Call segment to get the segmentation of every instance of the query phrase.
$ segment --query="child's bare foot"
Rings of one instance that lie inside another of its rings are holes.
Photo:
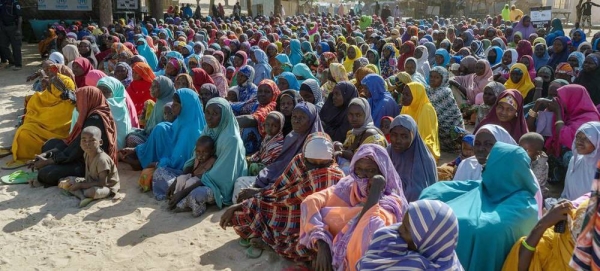
[[[29,184],[31,188],[36,188],[42,186],[42,185],[37,179],[37,178],[33,179],[28,180],[28,184]]]

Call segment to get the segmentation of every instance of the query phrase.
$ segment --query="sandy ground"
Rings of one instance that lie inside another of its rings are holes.
[[[188,213],[173,214],[166,209],[166,202],[158,202],[148,193],[141,193],[137,187],[138,172],[131,171],[127,165],[120,165],[119,169],[122,186],[121,193],[112,199],[98,201],[83,209],[78,208],[78,200],[61,194],[58,188],[30,188],[26,185],[0,186],[0,270],[205,270],[280,270],[284,267],[294,265],[267,251],[258,259],[250,259],[245,256],[244,251],[238,244],[238,237],[232,229],[223,230],[217,225],[223,212],[214,206],[210,208],[207,214],[199,218],[194,218]],[[19,71],[0,69],[0,145],[7,146],[11,144],[17,117],[21,113],[24,96],[30,93],[30,85],[25,84],[25,78],[36,70],[41,63],[34,53],[38,47],[32,45],[24,45],[24,69]],[[0,177],[12,172],[0,169]],[[5,157],[0,163],[4,164],[11,157]]]

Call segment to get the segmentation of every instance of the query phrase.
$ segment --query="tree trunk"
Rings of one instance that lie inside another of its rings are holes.
[[[276,16],[281,16],[281,4],[282,6],[281,0],[275,0],[274,3],[274,9],[273,14]]]
[[[149,1],[151,4],[151,13],[152,17],[156,19],[156,20],[163,19],[164,15],[164,4],[163,0],[152,0],[154,1]]]
[[[107,26],[113,23],[113,16],[112,1],[98,1],[99,3],[100,12],[99,13],[99,17],[100,25],[105,26]]]
[[[247,12],[249,17],[253,18],[254,16],[253,17],[252,4],[252,0],[247,0],[247,4],[246,2],[247,8]]]
[[[209,5],[209,12],[208,12],[211,16],[213,19],[214,20],[215,20],[214,17],[215,18],[219,15],[217,14],[213,14],[213,7],[215,4],[215,0],[210,0]]]

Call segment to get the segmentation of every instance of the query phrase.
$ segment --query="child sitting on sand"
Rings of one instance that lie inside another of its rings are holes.
[[[60,181],[58,186],[81,200],[79,206],[81,208],[86,206],[94,200],[105,198],[109,196],[114,195],[119,191],[120,187],[118,170],[112,158],[102,150],[101,130],[97,127],[93,126],[87,126],[81,133],[81,147],[84,152],[84,157],[86,166],[85,177],[68,177]]]
[[[247,159],[248,165],[248,172],[249,176],[255,176],[265,167],[269,165],[278,158],[282,150],[284,138],[282,131],[284,124],[285,118],[281,112],[273,111],[267,115],[264,125],[266,135],[261,144],[259,151],[255,153]]]
[[[544,144],[545,142],[543,136],[534,132],[530,132],[525,134],[521,137],[519,141],[519,145],[526,151],[531,160],[531,169],[536,177],[539,183],[542,195],[544,199],[549,197],[549,188],[547,187],[548,181],[548,175],[549,167],[548,162],[548,157],[543,150]]]
[[[194,164],[184,168],[184,175],[178,176],[168,189],[167,194],[169,209],[179,212],[186,210],[186,205],[182,200],[193,190],[198,187],[203,185],[201,181],[202,175],[212,168],[212,167],[216,161],[216,155],[215,157],[216,148],[214,140],[209,136],[204,135],[200,137],[196,142]],[[208,198],[205,202],[209,202]]]
[[[453,161],[448,163],[443,164],[443,165],[438,167],[438,178],[440,181],[445,180],[453,180],[456,170],[460,164],[463,160],[470,157],[474,155],[474,148],[473,150],[475,136],[470,134],[466,135],[463,135],[461,141],[461,152],[457,158]]]

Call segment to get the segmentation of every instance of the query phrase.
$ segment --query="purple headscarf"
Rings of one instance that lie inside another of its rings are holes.
[[[261,188],[267,187],[275,181],[283,172],[293,157],[301,152],[305,141],[308,135],[317,132],[323,132],[321,121],[317,110],[314,104],[304,102],[300,102],[295,106],[294,110],[298,109],[303,111],[309,118],[311,125],[307,132],[300,134],[292,130],[285,138],[280,155],[274,162],[260,171],[254,186]]]
[[[523,20],[526,18],[530,18],[528,19],[531,20],[529,15],[526,15],[521,18],[521,19],[513,28],[513,33],[512,37],[514,37],[514,35],[516,32],[520,32],[522,34],[522,38],[525,39],[529,38],[531,34],[535,34],[537,32],[536,31],[532,24],[530,23],[529,27],[525,27],[523,24]]]

